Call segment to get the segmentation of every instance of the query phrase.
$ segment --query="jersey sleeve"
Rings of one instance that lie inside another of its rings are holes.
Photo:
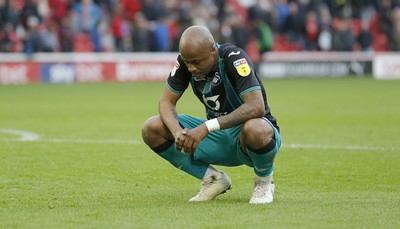
[[[226,52],[225,62],[225,66],[227,74],[229,78],[235,87],[236,91],[238,92],[240,96],[254,90],[261,90],[261,86],[256,74],[254,67],[249,57],[241,48],[235,47]]]
[[[183,94],[183,93],[187,88],[189,84],[191,76],[191,74],[187,68],[183,61],[179,55],[173,68],[170,73],[166,84],[169,89],[173,92],[177,94]]]

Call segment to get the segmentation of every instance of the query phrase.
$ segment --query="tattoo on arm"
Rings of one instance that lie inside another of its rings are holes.
[[[239,125],[250,119],[259,118],[263,116],[265,112],[265,108],[264,103],[261,92],[262,91],[256,91],[250,92],[244,95],[242,99],[246,102],[229,114],[225,116],[219,117],[218,119],[221,129],[224,129]]]
[[[172,114],[175,119],[178,120],[178,114],[176,110],[177,109],[172,109]]]

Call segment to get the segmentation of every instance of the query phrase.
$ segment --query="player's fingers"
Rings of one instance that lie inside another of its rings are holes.
[[[181,139],[180,144],[180,145],[182,149],[183,150],[187,153],[190,152],[188,147],[187,146],[188,142],[188,138],[186,137],[183,139]]]
[[[184,146],[185,135],[183,135],[180,133],[178,134],[177,135],[175,140],[176,148],[177,150],[181,151],[181,150]]]
[[[195,141],[193,141],[191,147],[191,154],[195,154],[194,153],[196,150],[197,145]]]
[[[176,132],[175,140],[178,141],[182,141],[180,140],[184,139],[188,132],[188,129],[186,128],[180,131]]]
[[[177,133],[176,139],[176,143],[181,147],[179,148],[183,148],[184,147],[184,143],[188,132],[188,129],[183,129],[181,132]]]
[[[192,145],[192,152],[190,154],[191,159],[194,159],[194,155],[196,150],[199,143],[200,142],[194,141]]]
[[[187,148],[187,152],[191,154],[195,152],[196,148],[195,145],[196,141],[193,139],[188,139],[188,140],[185,144],[185,145]]]
[[[195,141],[193,143],[192,149],[193,147],[194,151],[196,150],[199,144],[199,142]]]
[[[186,153],[190,153],[190,148],[189,150],[188,143],[189,139],[187,138],[185,138],[182,142],[182,147]]]

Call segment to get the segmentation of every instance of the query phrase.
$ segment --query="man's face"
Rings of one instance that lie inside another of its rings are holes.
[[[187,51],[181,52],[181,56],[185,64],[190,72],[194,75],[196,79],[201,79],[207,76],[214,67],[215,65],[215,60],[214,55],[216,51],[215,47],[213,46],[212,48],[206,49],[189,50]]]

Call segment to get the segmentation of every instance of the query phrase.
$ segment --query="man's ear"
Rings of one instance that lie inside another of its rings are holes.
[[[216,52],[217,50],[217,49],[215,42],[212,46],[211,51],[212,52]]]

